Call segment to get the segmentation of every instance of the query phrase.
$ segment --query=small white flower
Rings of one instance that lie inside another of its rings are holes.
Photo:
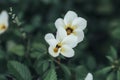
[[[57,32],[56,39],[55,38],[53,34],[49,33],[46,35],[45,34],[45,39],[48,44],[50,45],[49,50],[50,55],[54,57],[60,56],[58,55],[61,54],[66,57],[73,57],[74,55],[74,50],[71,48],[74,48],[77,44],[77,37],[73,36],[74,35],[67,36],[66,32],[63,28],[59,28]]]
[[[8,13],[6,11],[2,11],[0,15],[0,34],[4,33],[7,29],[9,24],[8,23]]]
[[[85,79],[86,80],[93,80],[93,75],[90,73],[88,73]]]
[[[61,27],[65,29],[67,33],[67,35],[69,35],[73,34],[73,35],[78,37],[78,40],[76,41],[81,42],[83,40],[84,36],[83,30],[85,29],[87,25],[87,21],[83,18],[79,17],[78,16],[75,12],[71,11],[68,11],[65,16],[64,19],[60,18],[59,18],[55,21],[55,25],[58,30],[60,26]]]

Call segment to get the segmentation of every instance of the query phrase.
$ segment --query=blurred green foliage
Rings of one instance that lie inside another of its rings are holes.
[[[9,20],[10,23],[9,28],[4,34],[0,35],[0,80],[84,80],[85,76],[89,72],[93,73],[94,77],[94,80],[120,80],[120,59],[119,61],[120,53],[120,10],[119,12],[120,5],[120,1],[118,0],[0,0],[0,11],[5,10],[6,10],[11,13],[10,8],[11,6],[12,8],[12,14],[15,14],[15,18],[12,18],[12,15],[10,15]],[[86,19],[88,23],[87,27],[85,31],[85,37],[84,41],[79,44],[75,49],[75,55],[74,57],[69,59],[62,56],[55,58],[51,57],[47,52],[48,44],[45,42],[44,37],[46,33],[55,33],[56,29],[54,23],[56,19],[60,17],[64,17],[65,13],[69,10],[73,10],[74,11],[80,16]]]

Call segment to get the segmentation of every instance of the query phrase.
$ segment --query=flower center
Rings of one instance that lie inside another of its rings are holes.
[[[118,70],[120,66],[120,64],[119,60],[115,60],[112,65],[113,66],[113,70]]]
[[[2,26],[0,23],[0,30],[5,30],[6,28],[6,26],[2,24]]]
[[[66,28],[67,35],[70,35],[73,31],[73,29],[69,27]]]
[[[59,42],[54,49],[54,52],[57,53],[59,49],[60,47],[61,49],[61,46]]]

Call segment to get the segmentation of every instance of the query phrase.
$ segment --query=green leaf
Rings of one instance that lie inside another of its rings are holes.
[[[70,80],[71,72],[69,68],[65,65],[64,64],[60,64],[60,66],[64,73],[65,79],[66,80]]]
[[[8,52],[9,52],[13,53],[19,56],[23,56],[24,54],[24,46],[20,44],[17,44],[12,41],[9,41],[7,45],[9,46],[7,46]]]
[[[0,75],[0,80],[8,80],[4,77],[6,76]]]
[[[80,80],[85,78],[87,73],[88,73],[87,68],[86,70],[85,66],[82,65],[81,67],[81,65],[75,68],[76,76],[76,80]]]
[[[113,59],[117,59],[117,52],[115,48],[113,47],[111,47],[111,51],[110,54]]]
[[[47,61],[46,60],[43,64],[43,72],[47,70],[49,66],[49,62]]]
[[[89,56],[87,58],[87,62],[86,63],[89,69],[90,68],[92,70],[96,68],[96,62],[94,58],[95,57]]]
[[[39,75],[42,75],[43,71],[42,70],[42,66],[44,62],[44,60],[39,60],[41,61],[37,61],[34,63],[34,67],[36,71]]]
[[[112,68],[111,66],[107,67],[106,67],[97,71],[96,74],[99,74],[104,75],[108,73]]]
[[[31,51],[30,55],[32,58],[36,58],[39,59],[37,60],[42,59],[42,57],[46,57],[47,51],[47,49],[45,45],[40,42],[36,42],[38,41],[32,43],[32,53]]]
[[[57,76],[56,72],[54,68],[51,68],[48,72],[47,70],[47,74],[45,76],[44,80],[57,80]]]
[[[114,60],[111,56],[106,56],[107,59],[111,62],[115,61]]]
[[[107,80],[114,80],[115,74],[112,72],[107,76]]]
[[[35,62],[34,67],[37,73],[41,75],[48,69],[49,65],[49,61],[47,60],[41,60],[43,59],[40,60]]]
[[[33,51],[35,52],[31,52],[30,56],[32,57],[30,58],[36,58],[41,54],[38,52]]]
[[[120,71],[117,71],[117,80],[120,80]]]
[[[18,80],[32,80],[31,74],[28,68],[27,69],[27,65],[26,67],[25,65],[20,63],[16,61],[9,61],[7,67],[8,65],[8,69],[13,76],[16,76],[14,77]]]

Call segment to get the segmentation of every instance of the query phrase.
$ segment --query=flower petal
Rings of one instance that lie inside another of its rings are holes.
[[[72,26],[73,26],[77,28],[81,28],[79,29],[84,30],[86,28],[87,24],[87,21],[83,18],[79,17],[75,19],[74,20],[72,24]]]
[[[70,35],[65,38],[64,39],[62,42],[63,45],[67,45],[71,47],[72,48],[76,47],[78,42],[77,41],[77,37],[71,34],[72,35]]]
[[[50,46],[49,49],[49,54],[54,57],[55,57],[59,56],[60,50],[60,48],[56,54],[54,51],[54,47]]]
[[[75,30],[74,31],[74,35],[77,36],[78,40],[77,38],[78,43],[82,41],[83,41],[84,37],[84,32],[82,30],[78,29],[77,29]]]
[[[6,30],[0,30],[0,34],[4,33]]]
[[[8,13],[6,11],[2,11],[1,15],[0,16],[0,24],[5,25],[7,28],[8,26]]]
[[[61,27],[65,28],[65,24],[63,19],[62,18],[58,18],[55,22],[55,25],[57,29],[60,27]]]
[[[54,35],[51,33],[49,33],[45,35],[45,39],[46,41],[51,39],[55,39]]]
[[[88,73],[85,79],[86,80],[93,80],[93,77],[91,73]]]
[[[68,25],[68,24],[71,25],[74,19],[77,18],[77,14],[73,11],[68,11],[65,16],[64,19],[65,24]]]
[[[61,54],[66,57],[73,57],[74,55],[74,50],[70,47],[66,45],[63,45],[61,49]]]
[[[53,34],[49,33],[45,35],[45,39],[46,41],[49,45],[54,47],[54,45],[55,47],[58,42],[55,38]]]
[[[67,35],[67,34],[64,28],[61,27],[57,29],[56,39],[59,41],[62,41]]]

